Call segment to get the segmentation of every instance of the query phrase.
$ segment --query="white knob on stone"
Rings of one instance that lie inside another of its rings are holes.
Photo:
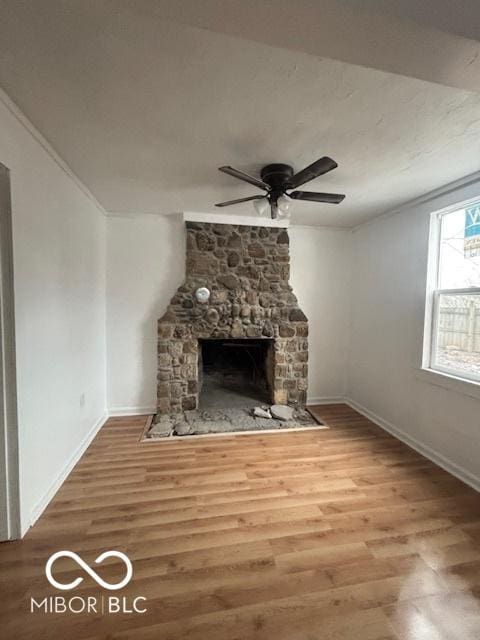
[[[210,292],[208,288],[204,287],[199,287],[195,292],[195,296],[198,302],[203,303],[209,302],[208,301],[210,297]]]

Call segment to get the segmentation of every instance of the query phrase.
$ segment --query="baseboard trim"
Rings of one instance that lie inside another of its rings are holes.
[[[345,403],[345,398],[342,396],[333,396],[331,397],[326,396],[322,397],[307,397],[307,406],[315,405],[338,404]]]
[[[97,421],[83,439],[74,452],[70,457],[62,470],[57,476],[46,493],[36,504],[32,509],[30,513],[30,522],[26,528],[21,533],[22,537],[31,526],[36,522],[64,482],[67,477],[90,444],[100,429],[105,423],[108,417],[105,412]]]
[[[108,410],[108,417],[136,416],[137,415],[149,415],[156,414],[156,407],[150,406],[133,406],[129,407],[113,407]]]
[[[127,406],[125,407],[113,407],[108,410],[108,417],[115,417],[130,416],[141,415],[149,415],[156,414],[157,410],[155,406]],[[324,396],[322,397],[316,397],[308,398],[307,403],[308,405],[335,404],[346,402],[342,396]]]
[[[343,401],[353,409],[360,413],[377,425],[431,461],[475,490],[480,492],[480,478],[452,461],[427,445],[406,433],[395,425],[384,419],[357,402],[350,398],[346,397]]]

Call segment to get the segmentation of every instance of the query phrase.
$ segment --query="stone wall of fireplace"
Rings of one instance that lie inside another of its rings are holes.
[[[305,406],[308,375],[308,320],[301,310],[289,282],[290,266],[288,233],[286,229],[268,227],[186,222],[187,239],[186,278],[172,299],[165,314],[158,321],[158,371],[157,408],[159,414],[175,413],[198,408],[199,388],[199,339],[258,338],[274,339],[274,349],[272,403],[301,407]],[[207,287],[212,294],[207,304],[196,301],[195,292],[199,287]]]

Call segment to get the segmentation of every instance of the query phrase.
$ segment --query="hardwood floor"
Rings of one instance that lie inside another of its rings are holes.
[[[22,541],[0,545],[1,637],[8,640],[35,639],[242,640],[476,640],[480,638],[480,495],[390,436],[344,404],[316,407],[317,412],[332,428],[328,430],[224,437],[156,443],[139,443],[145,417],[109,419],[39,521]],[[44,565],[51,554],[64,549],[77,553],[107,581],[118,582],[126,572],[123,564],[116,560],[94,565],[101,552],[116,548],[132,560],[134,575],[130,583],[118,592],[101,589],[71,558],[60,558],[54,566],[55,579],[66,584],[81,575],[85,580],[73,591],[59,591],[47,582]],[[37,602],[48,596],[110,597],[126,597],[127,606],[137,596],[146,597],[146,613],[58,613],[30,612],[32,596]]]

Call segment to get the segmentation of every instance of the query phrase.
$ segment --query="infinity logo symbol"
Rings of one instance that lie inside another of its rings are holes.
[[[105,581],[94,571],[75,553],[67,550],[63,550],[55,553],[51,556],[47,562],[45,570],[47,578],[52,585],[58,589],[63,590],[70,590],[76,587],[83,581],[84,577],[78,577],[70,583],[66,584],[61,583],[54,579],[52,575],[52,567],[56,560],[61,557],[70,557],[103,588],[111,590],[117,590],[122,588],[130,581],[133,574],[133,570],[131,562],[127,556],[121,552],[112,550],[104,552],[95,559],[96,564],[102,563],[106,559],[110,557],[115,557],[119,558],[126,564],[127,571],[125,576],[120,583],[112,584]]]

